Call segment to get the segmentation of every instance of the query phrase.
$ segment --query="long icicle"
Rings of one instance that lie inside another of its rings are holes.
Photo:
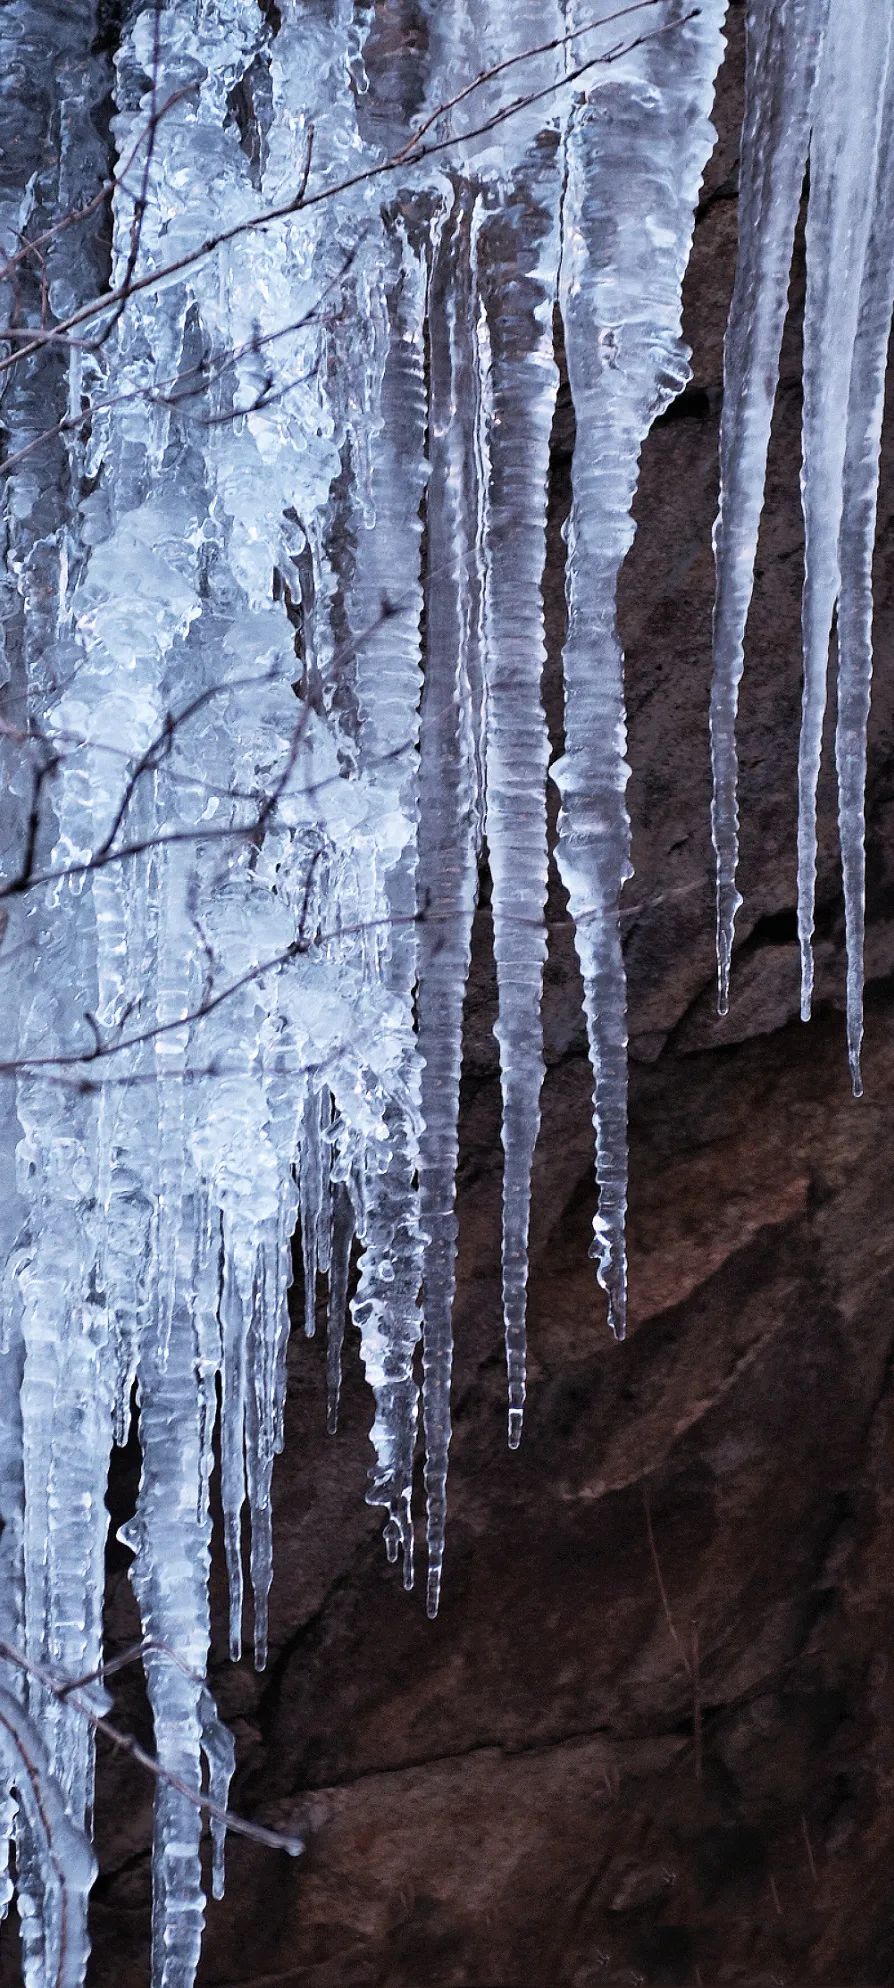
[[[623,658],[616,618],[617,574],[635,533],[631,513],[642,442],[656,415],[686,382],[688,353],[681,340],[681,294],[699,184],[714,136],[709,116],[721,50],[722,0],[713,0],[694,17],[670,0],[662,20],[676,31],[632,51],[595,83],[570,122],[560,296],[578,439],[573,466],[567,585],[569,617],[565,654],[565,753],[552,769],[561,797],[558,861],[574,918],[593,1071],[598,1205],[592,1250],[608,1301],[609,1325],[620,1339],[626,1330],[627,1065],[626,991],[619,918],[620,892],[630,872]],[[585,54],[599,52],[595,36],[584,38]]]
[[[544,132],[514,174],[498,214],[482,224],[479,246],[489,471],[485,552],[486,824],[498,990],[504,1162],[502,1272],[510,1448],[519,1446],[525,1398],[528,1249],[532,1166],[539,1125],[543,1059],[540,1003],[546,944],[544,917],[547,871],[545,776],[549,752],[540,681],[545,654],[542,593],[550,435],[556,388],[552,321],[558,270],[559,147],[556,133]],[[529,9],[519,24],[533,45],[536,34]]]
[[[739,252],[724,351],[724,391],[720,439],[721,491],[714,536],[716,579],[713,638],[714,667],[710,713],[713,778],[712,826],[717,872],[718,1012],[728,1011],[730,968],[736,915],[742,901],[737,889],[738,837],[736,717],[743,662],[745,627],[750,601],[793,244],[829,0],[750,0],[746,16],[747,57],[745,117],[742,136],[739,201]]]
[[[108,1518],[103,1496],[112,1435],[108,1313],[96,1270],[99,1212],[83,1189],[96,1153],[96,1101],[69,1099],[23,1079],[9,1117],[10,1147],[19,1136],[8,1213],[19,1230],[7,1265],[13,1284],[6,1305],[11,1362],[22,1356],[20,1398],[23,1511],[11,1511],[9,1552],[21,1577],[19,1639],[28,1657],[72,1672],[93,1668],[101,1658],[104,1552]],[[74,0],[48,38],[45,11],[17,1],[3,19],[4,113],[0,256],[4,261],[31,236],[49,235],[42,256],[14,265],[7,301],[13,323],[41,325],[89,296],[100,262],[97,218],[89,217],[81,232],[51,233],[58,216],[95,196],[107,165],[92,114],[109,84],[105,64],[92,54],[97,17],[91,0]],[[4,381],[5,456],[28,449],[21,476],[5,484],[9,498],[4,645],[10,670],[8,715],[20,738],[11,785],[20,792],[35,769],[35,751],[21,736],[52,729],[59,683],[70,664],[72,571],[83,556],[82,517],[76,500],[86,457],[82,435],[61,436],[56,426],[93,386],[96,369],[85,354],[55,351]],[[93,989],[94,927],[89,886],[82,892],[64,887],[23,908],[31,946],[4,990],[4,1007],[21,1040],[31,1031],[53,1044],[70,1029],[72,983]],[[58,1887],[37,1806],[19,1791],[15,1855],[26,1988],[43,1988],[60,1914]],[[40,1727],[48,1773],[76,1831],[88,1827],[93,1805],[95,1748],[89,1726],[32,1678],[11,1681]],[[73,1867],[64,1943],[83,1965],[87,1950],[87,1889]],[[53,846],[53,811],[42,807],[36,861],[45,862]],[[9,234],[9,170],[21,184],[14,234]],[[19,951],[14,928],[3,937],[13,957]],[[78,1965],[62,1956],[59,1971]]]
[[[416,976],[417,835],[415,769],[419,738],[422,502],[426,482],[424,349],[425,263],[420,244],[396,221],[387,240],[389,346],[381,389],[382,432],[374,442],[372,484],[374,517],[358,548],[356,679],[361,716],[360,761],[391,833],[380,854],[382,924],[376,968],[394,1002],[401,1085],[386,1114],[387,1144],[379,1151],[370,1143],[366,1150],[364,1247],[352,1312],[361,1336],[361,1354],[377,1407],[371,1437],[376,1456],[366,1500],[387,1510],[386,1543],[390,1558],[402,1551],[405,1586],[413,1583],[412,1477],[419,1404],[413,1361],[422,1330],[421,1293],[423,1255],[418,1182],[421,1066],[413,1029],[413,993]]]
[[[427,1610],[433,1616],[438,1608],[444,1551],[448,1455],[451,1436],[450,1388],[453,1352],[452,1322],[457,1238],[455,1203],[463,1004],[470,962],[472,921],[477,887],[476,826],[479,810],[472,675],[481,668],[480,497],[474,465],[477,389],[474,342],[473,200],[467,189],[460,189],[436,236],[428,297],[430,360],[427,637],[420,757],[418,1036],[422,1060],[420,1178],[424,1284],[423,1394],[428,1559]]]
[[[872,565],[876,524],[879,460],[885,393],[885,374],[894,305],[894,44],[889,50],[886,94],[882,112],[875,207],[865,259],[850,380],[840,547],[840,593],[837,627],[838,661],[838,701],[836,755],[839,795],[839,831],[843,873],[847,952],[847,1041],[854,1095],[862,1095],[861,1055],[863,1010],[865,902],[865,801],[868,727],[872,672]]]
[[[801,484],[805,531],[805,574],[802,611],[804,672],[798,780],[798,922],[801,957],[801,1017],[809,1020],[813,988],[813,950],[817,849],[817,793],[826,698],[828,651],[840,581],[839,552],[850,384],[861,301],[863,265],[876,197],[876,163],[892,26],[892,9],[873,0],[852,0],[831,8],[819,74],[810,150],[810,187],[806,227],[806,285],[803,370],[804,398]]]

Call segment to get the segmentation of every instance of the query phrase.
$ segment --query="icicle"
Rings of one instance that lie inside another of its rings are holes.
[[[20,1312],[10,1292],[0,1333],[0,1640],[20,1650],[24,1642],[23,1619],[24,1585],[23,1550],[24,1494],[23,1448],[20,1396],[23,1353]],[[14,1891],[9,1861],[12,1836],[16,1820],[16,1804],[12,1791],[12,1773],[0,1768],[0,1925],[5,1917]],[[11,1182],[3,1182],[6,1189],[0,1201],[5,1216],[3,1241],[11,1252],[18,1206]],[[3,1664],[0,1673],[4,1686],[21,1699],[25,1679],[13,1666]]]
[[[504,1158],[502,1266],[510,1447],[520,1442],[525,1394],[528,1239],[532,1164],[539,1125],[543,1063],[540,1003],[545,954],[547,733],[539,685],[545,656],[542,594],[549,445],[556,386],[552,320],[558,269],[559,148],[555,132],[539,134],[481,226],[478,248],[482,311],[480,324],[489,476],[486,535],[486,820],[498,988]],[[559,24],[539,8],[512,9],[514,38],[522,48],[549,38]]]
[[[566,752],[552,770],[561,794],[558,859],[575,923],[593,1068],[598,1209],[593,1250],[614,1333],[624,1336],[626,1316],[625,1220],[627,1175],[626,997],[619,922],[619,893],[630,872],[623,668],[615,605],[618,571],[635,531],[630,514],[642,442],[653,419],[687,380],[687,354],[680,337],[682,281],[692,233],[694,204],[714,134],[708,119],[721,48],[722,0],[691,16],[673,2],[662,11],[667,32],[631,52],[595,81],[569,129],[560,296],[578,441],[573,467],[567,586],[569,621],[564,659]]]
[[[219,1901],[224,1895],[226,1825],[220,1813],[226,1811],[230,1786],[235,1768],[235,1746],[230,1734],[220,1721],[210,1691],[203,1689],[200,1699],[200,1714],[202,1721],[202,1749],[208,1768],[208,1796],[218,1813],[212,1813],[210,1820],[212,1844],[212,1897]]]
[[[44,1904],[41,1919],[37,1922],[23,1914],[22,1932],[26,1977],[42,1988],[81,1988],[89,1952],[86,1930],[86,1900],[95,1876],[95,1864],[88,1837],[71,1822],[65,1795],[53,1774],[40,1731],[15,1697],[0,1685],[0,1769],[14,1785],[31,1840],[39,1852]]]
[[[837,626],[838,666],[838,704],[836,751],[839,792],[839,826],[843,869],[847,946],[847,1032],[849,1059],[855,1097],[862,1094],[860,1057],[863,1029],[863,955],[865,908],[865,818],[866,740],[872,676],[872,559],[876,520],[879,454],[884,403],[886,361],[894,306],[894,49],[889,49],[886,92],[882,110],[874,210],[865,257],[849,386],[842,525],[839,545],[840,587]]]
[[[244,1317],[232,1254],[224,1245],[225,1265],[220,1310],[223,1346],[223,1386],[221,1412],[221,1493],[224,1516],[224,1532],[230,1603],[229,1620],[229,1643],[231,1660],[238,1661],[241,1655],[243,1594],[241,1537],[245,1479],[246,1348],[249,1320]]]
[[[750,600],[794,233],[806,160],[816,78],[822,54],[828,0],[751,0],[746,16],[747,54],[746,109],[741,148],[739,199],[739,252],[724,354],[724,392],[720,439],[721,495],[715,530],[716,595],[714,614],[714,674],[711,698],[711,744],[714,786],[712,826],[717,866],[718,1012],[727,1013],[734,924],[741,901],[736,885],[738,842],[736,716],[746,622]]]
[[[272,1469],[276,1452],[277,1396],[288,1331],[288,1316],[282,1283],[283,1251],[277,1247],[273,1237],[261,1235],[252,1299],[252,1319],[247,1341],[251,1382],[248,1395],[245,1434],[245,1466],[251,1525],[250,1565],[254,1616],[254,1653],[257,1670],[266,1666],[268,1642],[268,1602],[273,1570],[272,1508]]]
[[[204,1682],[209,1638],[207,1583],[211,1530],[203,1481],[211,1463],[201,1438],[202,1414],[196,1386],[194,1308],[196,1268],[191,1210],[186,1204],[178,1234],[175,1302],[166,1359],[162,1359],[158,1342],[144,1346],[139,1370],[140,1430],[143,1465],[136,1520],[121,1535],[136,1552],[131,1577],[140,1608],[144,1635],[152,1646],[146,1658],[147,1685],[155,1723],[157,1757],[163,1767],[197,1792],[201,1789],[201,1753],[212,1758],[216,1801],[224,1800],[233,1761],[225,1736],[219,1734]],[[158,1783],[154,1821],[152,1978],[156,1988],[190,1988],[199,1956],[204,1909],[199,1858],[201,1815],[196,1805],[168,1781]]]
[[[389,351],[381,385],[381,431],[373,451],[370,525],[359,546],[355,597],[357,694],[361,716],[360,762],[378,802],[381,843],[374,865],[382,880],[373,904],[383,921],[377,932],[376,972],[399,1005],[401,1099],[392,1103],[386,1114],[387,1142],[381,1150],[367,1144],[365,1156],[363,1254],[352,1312],[377,1410],[371,1436],[376,1455],[366,1500],[387,1510],[386,1545],[391,1559],[402,1549],[405,1586],[413,1585],[413,1547],[410,1505],[418,1403],[412,1362],[421,1331],[422,1242],[418,1191],[420,1066],[413,1030],[413,990],[416,977],[416,889],[417,873],[415,763],[419,731],[422,503],[426,480],[423,351],[425,272],[418,245],[397,225],[388,244]],[[339,1316],[351,1232],[344,1210],[338,1285],[331,1294]],[[330,1427],[337,1404],[340,1357],[330,1371]]]
[[[316,1289],[319,1264],[319,1239],[324,1207],[328,1200],[323,1173],[323,1154],[320,1135],[321,1100],[318,1093],[310,1093],[306,1103],[301,1146],[300,1171],[299,1175],[304,1286],[304,1330],[307,1337],[313,1337],[316,1329]]]
[[[354,1232],[354,1216],[349,1192],[342,1183],[336,1183],[333,1190],[334,1197],[332,1251],[327,1317],[327,1429],[330,1434],[337,1433],[342,1376],[342,1359],[347,1306],[350,1258]]]
[[[332,1097],[328,1089],[323,1089],[320,1100],[321,1177],[323,1187],[318,1229],[317,1258],[319,1273],[324,1279],[329,1279],[331,1264],[333,1211],[331,1194],[328,1190],[331,1160]]]
[[[472,199],[460,190],[436,240],[428,299],[430,366],[427,615],[427,640],[420,755],[418,1036],[422,1059],[420,1172],[424,1286],[423,1391],[428,1558],[427,1610],[437,1613],[444,1553],[448,1454],[451,1435],[450,1392],[457,1227],[455,1204],[462,1018],[477,887],[477,825],[479,814],[473,682],[480,668],[482,594],[480,569],[481,495],[476,475],[477,385],[472,334],[476,319],[472,267]]]
[[[810,143],[810,188],[806,232],[807,281],[804,326],[804,400],[802,489],[805,525],[805,576],[803,606],[804,687],[799,763],[798,916],[802,966],[801,1016],[809,1019],[813,985],[813,936],[816,871],[816,794],[820,764],[829,643],[840,582],[839,553],[849,392],[867,241],[876,198],[876,160],[892,23],[891,7],[878,7],[875,0],[856,0],[855,6],[832,6],[818,77],[816,111]]]
[[[19,851],[38,761],[13,738],[26,727],[43,660],[54,658],[61,585],[57,534],[63,526],[63,510],[57,492],[65,451],[58,439],[41,439],[66,409],[65,382],[59,367],[47,362],[39,369],[15,368],[2,379],[3,465],[22,457],[16,474],[5,469],[2,493],[0,600],[3,736],[0,820],[4,850]],[[40,323],[40,275],[19,252],[28,232],[39,233],[54,205],[56,175],[48,158],[47,132],[54,126],[53,88],[56,54],[49,46],[41,7],[32,0],[16,0],[0,12],[0,104],[4,141],[0,155],[0,264],[10,272],[0,283],[3,322]],[[11,1085],[3,1085],[4,1126],[0,1154],[0,1238],[4,1262],[3,1311],[0,1320],[0,1636],[16,1648],[25,1646],[25,1448],[21,1393],[25,1351],[16,1239],[29,1215],[29,1199],[17,1191],[15,1151],[20,1132]],[[0,1921],[5,1915],[12,1892],[9,1857],[14,1828],[20,1889],[24,1869],[25,1969],[32,1984],[43,1964],[40,1830],[29,1825],[30,1807],[19,1812],[11,1791],[15,1765],[9,1741],[0,1764]],[[35,943],[21,955],[28,929],[18,906],[5,906],[0,951],[5,1054],[14,1053],[33,986]],[[3,1665],[3,1686],[24,1701],[25,1679],[19,1670]],[[63,74],[68,73],[69,35],[63,32],[60,50]],[[72,1930],[79,1949],[84,1911],[73,1902],[77,1925]],[[94,156],[88,144],[83,166],[89,184]],[[56,155],[58,177],[72,164],[66,148],[65,163]],[[85,24],[73,8],[75,37]]]
[[[6,1472],[3,1612],[7,1632],[29,1657],[75,1673],[95,1666],[101,1654],[101,1612],[107,1515],[103,1499],[111,1432],[105,1301],[96,1277],[97,1222],[85,1189],[95,1147],[96,1110],[92,1102],[42,1091],[25,1078],[15,1099],[5,1086],[4,1221],[16,1224],[6,1241],[5,1362],[20,1373],[20,1488],[17,1497]],[[5,483],[4,716],[16,730],[51,733],[59,680],[71,665],[68,620],[71,570],[82,553],[81,519],[67,492],[77,490],[84,455],[79,437],[63,438],[57,425],[78,403],[91,366],[58,351],[3,378]],[[92,115],[107,86],[102,64],[91,56],[96,10],[85,0],[75,0],[48,40],[43,9],[16,1],[0,22],[0,61],[4,94],[4,163],[0,171],[0,258],[17,257],[28,236],[45,234],[59,213],[94,196],[106,169]],[[92,1811],[94,1747],[90,1725],[31,1678],[10,1681],[41,1729],[42,1767],[50,1781],[45,1814],[20,1786],[15,1853],[27,1988],[43,1988],[55,1944],[66,1980],[80,1977],[87,1952],[86,1903],[91,1861],[78,1863],[75,1844]],[[70,989],[74,981],[94,1008],[90,897],[62,888],[3,925],[12,968],[0,953],[8,1055],[35,1029],[45,1053],[71,1035]],[[40,264],[24,257],[3,300],[20,328],[63,314],[90,294],[97,275],[97,215],[80,232],[49,236]],[[40,756],[19,738],[13,750],[12,788],[24,801]],[[67,1811],[72,1859],[71,1882],[63,1899],[53,1843],[62,1806]],[[43,806],[35,856],[39,868],[53,851],[52,808]],[[21,848],[22,812],[6,847]],[[8,1163],[17,1136],[15,1181]]]

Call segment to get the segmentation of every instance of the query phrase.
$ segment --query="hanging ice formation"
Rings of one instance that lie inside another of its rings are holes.
[[[808,167],[802,487],[805,538],[803,606],[803,693],[799,764],[798,889],[802,1018],[809,1018],[812,999],[817,796],[830,638],[836,623],[838,671],[836,754],[847,946],[847,1038],[854,1093],[860,1096],[863,980],[866,738],[872,669],[872,562],[885,369],[894,300],[894,8],[889,0],[750,0],[746,20],[748,56],[747,107],[741,155],[739,259],[726,342],[721,437],[721,499],[715,534],[717,580],[711,720],[714,773],[713,827],[717,862],[717,928],[720,1012],[726,1012],[735,917],[741,902],[736,886],[738,831],[735,723],[794,233]]]
[[[256,1661],[265,1662],[273,1460],[282,1442],[292,1237],[300,1233],[308,1334],[327,1278],[329,1428],[336,1427],[348,1296],[374,1403],[369,1501],[384,1510],[386,1547],[411,1584],[420,1340],[430,1613],[438,1607],[444,1545],[457,1224],[455,1198],[463,1008],[481,855],[492,876],[504,1149],[503,1286],[510,1444],[522,1434],[529,1207],[543,1068],[540,1017],[547,859],[542,580],[558,304],[579,436],[573,470],[558,857],[575,924],[593,1069],[598,1208],[593,1251],[615,1333],[625,1332],[626,1035],[618,898],[629,870],[623,666],[614,605],[644,436],[686,377],[680,300],[722,43],[723,0],[641,0],[596,22],[584,0],[129,0],[115,47],[97,0],[68,0],[47,33],[43,0],[10,0],[0,13],[4,492],[2,1223],[5,1271],[0,1339],[0,1912],[12,1840],[27,1988],[84,1979],[93,1763],[91,1723],[51,1685],[99,1669],[107,1465],[137,1406],[143,1471],[130,1545],[159,1766],[154,1838],[154,1988],[189,1988],[203,1925],[199,1789],[225,1804],[233,1751],[206,1692],[210,1487],[217,1408],[232,1655],[241,1652],[246,1506]],[[805,414],[805,687],[801,852],[805,998],[809,998],[813,787],[829,628],[837,595],[840,666],[838,753],[848,910],[851,1054],[859,1056],[864,735],[869,673],[869,562],[892,259],[890,6],[861,0],[862,40],[824,0],[753,0],[740,266],[728,345],[713,718],[724,991],[735,903],[734,713],[789,249],[808,143],[812,177]],[[840,87],[845,37],[860,74],[860,117]],[[829,284],[838,258],[848,272],[832,332]]]

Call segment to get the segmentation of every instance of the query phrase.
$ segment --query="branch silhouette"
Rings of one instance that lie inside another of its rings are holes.
[[[311,139],[296,191],[289,199],[245,218],[205,238],[199,245],[140,277],[126,270],[121,282],[104,296],[86,301],[48,333],[38,331],[17,351],[0,360],[0,375],[40,351],[48,339],[60,341],[109,310],[117,322],[127,302],[187,272],[221,248],[245,235],[329,203],[361,187],[410,169],[491,134],[519,113],[577,85],[599,68],[609,67],[648,42],[673,34],[699,15],[696,5],[674,22],[663,24],[582,62],[557,79],[497,109],[467,131],[427,141],[418,137],[391,157],[313,191],[308,191]],[[633,0],[633,4],[608,15],[595,17],[581,28],[481,72],[458,96],[438,106],[425,123],[425,131],[453,106],[515,63],[565,46],[587,33],[655,4],[658,0]]]
[[[175,1790],[203,1814],[229,1831],[265,1846],[297,1857],[304,1852],[303,1839],[249,1820],[216,1803],[213,1798],[158,1761],[132,1736],[122,1731],[83,1694],[91,1685],[151,1653],[163,1655],[197,1683],[204,1685],[168,1645],[158,1639],[146,1638],[111,1663],[79,1678],[68,1678],[31,1658],[10,1641],[0,1639],[0,1658],[47,1690],[59,1703],[71,1706],[117,1750],[127,1755],[154,1778]]]

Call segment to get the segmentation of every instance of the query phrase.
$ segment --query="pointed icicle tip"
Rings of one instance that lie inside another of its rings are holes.
[[[801,933],[801,970],[800,1015],[802,1022],[808,1022],[811,1018],[814,987],[814,961],[812,941],[812,923],[810,931]]]
[[[607,1320],[609,1328],[618,1343],[624,1342],[627,1335],[627,1299],[625,1278],[624,1286],[621,1291],[614,1293],[610,1291],[608,1295]]]
[[[729,984],[733,970],[733,937],[735,933],[735,919],[744,902],[736,888],[731,889],[725,877],[717,877],[717,1013],[722,1021],[729,1012]]]

